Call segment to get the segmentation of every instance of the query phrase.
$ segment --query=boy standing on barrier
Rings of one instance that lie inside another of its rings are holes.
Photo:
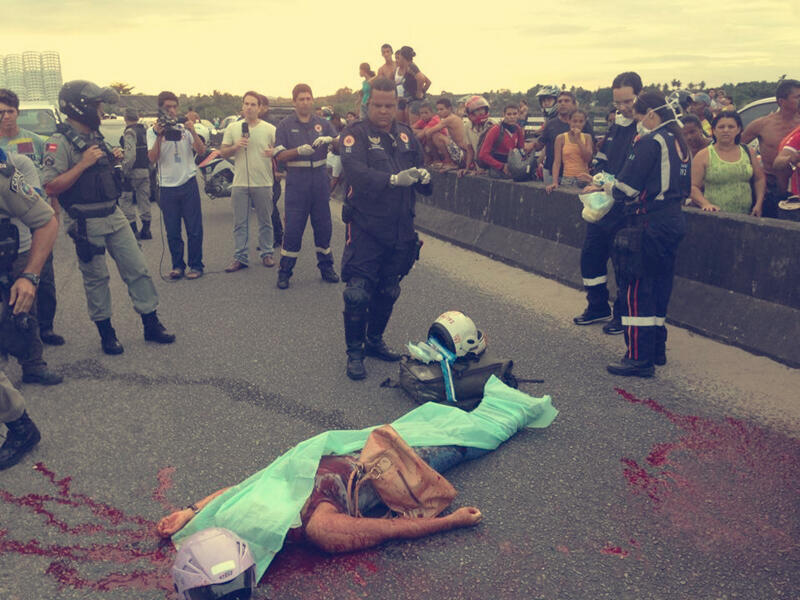
[[[67,121],[47,142],[44,163],[44,181],[48,195],[57,196],[66,213],[64,220],[69,234],[75,244],[79,268],[83,277],[89,313],[99,331],[103,352],[113,355],[121,354],[124,350],[111,323],[112,312],[108,270],[105,255],[106,250],[115,262],[122,278],[126,284],[135,309],[142,317],[145,340],[165,344],[174,342],[175,336],[166,332],[156,313],[158,297],[143,255],[128,221],[117,205],[120,194],[120,177],[115,171],[115,161],[121,157],[121,152],[112,153],[99,131],[103,102],[116,102],[119,95],[111,88],[100,88],[92,82],[78,80],[65,83],[59,94],[59,108],[67,117]]]
[[[393,81],[380,77],[373,81],[367,119],[353,124],[342,132],[342,160],[346,178],[353,192],[344,205],[342,217],[347,226],[347,240],[342,259],[342,277],[347,284],[344,293],[344,327],[348,359],[346,372],[350,379],[359,380],[367,377],[363,362],[364,354],[386,361],[397,361],[401,357],[387,346],[382,337],[400,292],[400,281],[411,269],[418,258],[421,245],[413,223],[416,191],[430,196],[432,190],[430,173],[422,167],[424,163],[423,151],[411,128],[396,121],[397,105],[397,91]]]
[[[43,196],[8,162],[5,153],[0,150],[0,258],[0,276],[10,286],[2,295],[2,318],[0,322],[1,353],[23,356],[29,352],[31,336],[38,339],[35,322],[28,313],[33,307],[41,270],[51,252],[58,233],[58,222]],[[40,433],[26,412],[23,397],[12,385],[4,373],[0,370],[0,420],[7,425],[8,432],[0,450],[0,471],[13,466],[40,441]],[[29,228],[34,232],[28,238],[28,248],[20,246],[20,231],[10,218],[18,218],[25,228]],[[25,262],[21,274],[11,283],[14,262]],[[30,164],[28,157],[19,156]]]

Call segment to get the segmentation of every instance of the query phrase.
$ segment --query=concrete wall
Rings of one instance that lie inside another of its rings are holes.
[[[800,223],[686,209],[687,235],[679,249],[674,290],[668,314],[669,321],[758,354],[762,354],[795,367],[800,365]],[[580,215],[582,207],[576,193],[563,191],[546,194],[542,184],[513,182],[479,177],[457,178],[454,173],[434,174],[434,194],[430,197],[418,197],[416,222],[419,229],[441,238],[578,288],[582,288],[579,264],[580,251],[585,233],[585,223]],[[576,315],[584,307],[576,307]]]

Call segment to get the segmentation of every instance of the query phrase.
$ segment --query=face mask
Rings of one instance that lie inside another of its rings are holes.
[[[640,137],[644,136],[648,134],[653,130],[650,129],[645,127],[641,121],[637,123],[637,132]]]
[[[633,123],[633,119],[626,117],[619,112],[616,113],[616,114],[614,123],[622,127],[627,127]]]

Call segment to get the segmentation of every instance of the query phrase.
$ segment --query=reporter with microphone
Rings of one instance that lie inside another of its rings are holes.
[[[226,158],[234,157],[234,175],[231,198],[233,213],[233,226],[234,248],[233,260],[225,270],[230,273],[247,268],[249,263],[249,209],[251,202],[255,209],[259,225],[258,247],[261,263],[266,267],[273,267],[275,263],[273,257],[274,233],[272,222],[272,190],[273,180],[272,157],[276,131],[275,126],[258,118],[262,102],[260,94],[249,90],[243,97],[242,114],[244,120],[232,122],[225,130],[219,154]]]

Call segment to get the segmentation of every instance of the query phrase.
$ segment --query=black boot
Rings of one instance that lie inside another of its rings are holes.
[[[162,344],[169,344],[175,341],[175,335],[168,333],[163,325],[159,320],[155,311],[140,315],[144,326],[144,340],[151,341]]]
[[[136,239],[140,239],[138,228],[136,222],[134,221],[135,222],[130,222],[130,226],[133,232]]]
[[[322,279],[326,282],[331,283],[338,283],[340,280],[339,276],[334,269],[332,265],[328,264],[324,264],[319,267]]]
[[[367,374],[363,364],[364,354],[364,345],[366,329],[366,315],[363,311],[355,312],[344,311],[344,325],[348,359],[346,371],[349,378],[353,380],[361,380],[365,378]]]
[[[382,337],[392,313],[394,299],[375,294],[369,308],[365,346],[365,354],[383,361],[392,362],[399,361],[402,357],[402,355],[391,350],[384,341]]]
[[[95,322],[101,337],[101,345],[104,353],[111,355],[118,355],[124,353],[124,348],[117,338],[114,328],[111,325],[110,319],[105,319],[100,321]]]
[[[8,430],[7,436],[4,442],[0,448],[0,470],[4,470],[18,463],[26,453],[30,451],[40,440],[41,436],[39,431],[26,412],[23,412],[22,416],[14,421],[6,423]]]
[[[296,257],[281,256],[277,282],[277,287],[280,289],[287,289],[289,286],[289,281],[292,274],[293,268],[296,262]]]
[[[666,350],[665,343],[656,342],[656,344],[653,361],[655,365],[662,366],[666,365],[667,361],[666,354]]]
[[[652,377],[655,373],[655,369],[652,361],[631,359],[626,356],[621,359],[620,363],[612,364],[607,366],[607,371],[612,374],[622,376]]]
[[[139,239],[144,240],[148,240],[152,239],[152,236],[150,228],[150,220],[142,220],[140,233],[139,234]]]

